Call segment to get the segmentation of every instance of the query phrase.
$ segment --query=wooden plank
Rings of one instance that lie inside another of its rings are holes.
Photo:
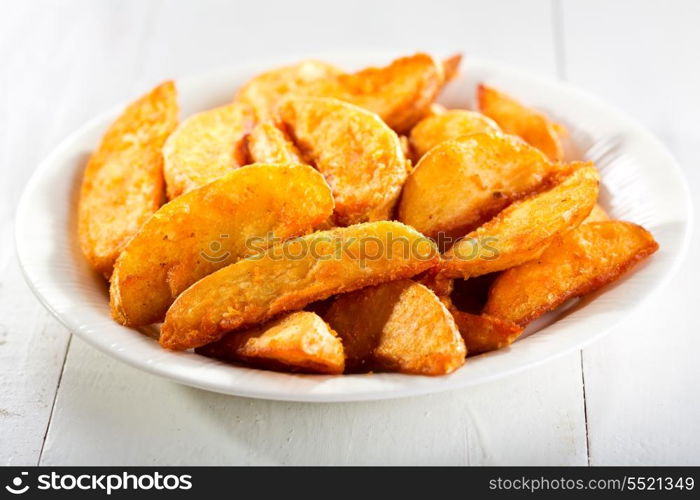
[[[42,1],[38,2],[13,2],[3,6],[3,14],[0,18],[0,60],[4,61],[0,83],[0,162],[4,166],[0,188],[0,464],[31,465],[38,462],[67,348],[69,335],[39,304],[22,279],[15,256],[12,219],[22,188],[40,160],[65,136],[100,109],[123,97],[133,84],[130,78],[135,58],[133,41],[118,39],[119,32],[129,27],[138,31],[136,2],[115,10],[116,4],[81,2],[69,4]],[[103,57],[108,48],[109,59]],[[112,34],[106,39],[104,31]]]
[[[509,378],[472,388],[424,397],[380,402],[325,404],[275,402],[232,397],[181,386],[121,364],[74,337],[42,460],[42,465],[75,464],[116,465],[293,464],[345,465],[366,464],[500,464],[585,464],[586,457],[577,353]]]
[[[11,254],[12,264],[1,269],[0,292],[0,367],[0,462],[4,465],[37,465],[67,347],[68,334],[43,308],[34,298],[22,279]]]
[[[668,287],[606,338],[584,350],[583,359],[588,420],[591,464],[697,464],[700,460],[700,402],[695,395],[700,377],[700,367],[693,353],[700,351],[700,337],[690,312],[697,308],[696,280],[700,273],[699,262],[691,257]],[[694,63],[689,51],[700,45],[697,23],[700,18],[700,3],[689,1],[667,2],[636,2],[568,1],[562,3],[567,79],[591,90],[634,116],[661,138],[677,157],[685,171],[693,194],[700,189],[700,176],[696,166],[700,163],[700,135],[696,119],[700,114],[700,67]],[[689,255],[697,256],[700,251],[698,218]]]
[[[567,356],[523,374],[477,388],[422,398],[374,403],[327,405],[277,403],[233,398],[182,387],[145,374],[106,358],[76,339],[71,345],[42,459],[43,464],[260,463],[461,463],[586,464],[585,431],[579,355]],[[427,18],[424,3],[402,1],[379,5],[369,1],[349,4],[340,16],[335,6],[322,2],[304,1],[278,5],[271,16],[268,5],[213,2],[121,3],[72,3],[60,5],[66,19],[75,17],[81,29],[71,29],[66,48],[58,50],[79,60],[70,66],[76,72],[57,97],[59,108],[71,112],[70,120],[79,121],[102,110],[106,103],[123,99],[164,78],[281,54],[302,57],[311,53],[386,48],[388,39],[394,47],[420,48],[446,54],[459,49],[553,75],[555,70],[550,2],[445,2]],[[50,55],[58,42],[52,39],[33,50]]]

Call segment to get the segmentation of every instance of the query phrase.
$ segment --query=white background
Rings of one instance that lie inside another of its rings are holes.
[[[101,110],[138,95],[159,81],[267,57],[287,56],[292,60],[330,51],[426,50],[445,56],[457,51],[473,54],[562,79],[591,90],[639,120],[661,138],[680,161],[694,194],[700,190],[700,66],[696,55],[700,44],[700,1],[520,1],[277,1],[32,1],[0,1],[0,464],[580,464],[700,464],[700,329],[698,325],[698,238],[694,236],[688,261],[670,285],[637,314],[591,347],[514,376],[474,388],[406,400],[352,404],[303,404],[259,401],[213,394],[167,382],[114,361],[71,336],[34,299],[17,270],[12,233],[15,208],[22,189],[35,167],[65,136]]]

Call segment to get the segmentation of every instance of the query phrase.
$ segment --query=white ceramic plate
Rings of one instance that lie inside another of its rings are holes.
[[[285,374],[224,364],[189,352],[176,353],[163,350],[153,338],[115,323],[110,318],[106,283],[89,269],[78,249],[76,234],[76,203],[82,171],[90,151],[97,145],[101,135],[123,106],[97,117],[65,140],[39,167],[26,187],[18,209],[16,241],[20,263],[27,280],[37,297],[69,330],[97,348],[136,367],[188,385],[232,395],[281,400],[331,402],[394,398],[449,390],[498,378],[527,368],[576,349],[607,332],[632,312],[673,274],[683,257],[689,240],[691,210],[687,186],[675,161],[657,139],[620,113],[590,95],[568,85],[534,76],[489,62],[470,58],[467,62],[468,72],[450,84],[440,101],[455,107],[472,106],[475,85],[480,81],[491,83],[546,111],[568,127],[579,156],[597,161],[603,175],[602,203],[613,217],[640,223],[653,232],[661,248],[651,259],[602,293],[554,313],[532,325],[525,336],[508,348],[472,358],[456,373],[436,378],[393,374],[326,376]],[[253,75],[280,62],[275,61],[244,68],[235,68],[177,82],[184,116],[229,101],[238,85]],[[349,68],[384,62],[387,58],[344,56],[327,59]]]

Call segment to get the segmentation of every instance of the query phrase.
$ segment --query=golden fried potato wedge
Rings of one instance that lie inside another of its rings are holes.
[[[474,229],[495,215],[513,201],[532,193],[559,170],[558,166],[552,163],[538,150],[528,145],[516,137],[498,134],[478,133],[444,142],[431,150],[421,159],[405,183],[398,211],[399,220],[414,227],[427,236],[438,239],[441,233],[448,237],[459,237]]]
[[[300,164],[304,162],[298,149],[288,136],[285,131],[271,122],[264,122],[257,125],[247,137],[247,149],[250,160],[254,163],[285,164],[293,163]]]
[[[538,259],[503,272],[494,282],[489,292],[489,297],[484,312],[524,326],[546,312],[552,310],[569,299],[587,294],[617,279],[625,272],[657,250],[658,244],[647,230],[635,224],[619,221],[606,221],[585,224],[556,238]]]
[[[462,59],[462,54],[455,54],[442,61],[442,63],[444,76],[443,77],[445,82],[449,82],[455,78],[459,75],[459,71]]]
[[[314,233],[273,246],[264,252],[236,262],[198,281],[179,296],[167,312],[160,339],[161,346],[172,349],[186,349],[203,345],[216,341],[227,331],[246,327],[269,319],[278,314],[301,308],[310,303],[333,295],[392,280],[411,277],[435,265],[439,256],[433,243],[415,230],[398,222],[381,221]]]
[[[177,125],[178,106],[175,84],[169,81],[160,85],[127,107],[106,132],[99,147],[91,155],[83,176],[78,212],[79,240],[82,251],[93,268],[107,277],[111,275],[114,262],[128,241],[164,202],[163,161],[161,150],[165,141]]]
[[[479,315],[461,311],[450,307],[450,311],[466,345],[468,355],[470,356],[506,347],[519,337],[523,330],[523,328],[507,320],[483,314]]]
[[[280,241],[307,233],[327,219],[333,211],[333,199],[327,184],[318,172],[306,165],[258,165],[240,168],[213,182],[183,195],[160,208],[128,244],[118,259],[111,279],[110,296],[112,314],[117,321],[128,326],[137,326],[162,321],[168,307],[181,292],[203,277],[242,258],[258,252],[273,243],[273,237]]]
[[[173,199],[182,194],[211,182],[245,163],[243,139],[253,126],[254,118],[251,108],[240,104],[231,104],[195,114],[183,121],[166,142],[163,149],[165,177],[169,199]]]
[[[442,113],[429,116],[420,121],[410,132],[410,142],[415,160],[419,159],[432,148],[444,141],[479,132],[490,133],[499,133],[500,129],[493,120],[480,113],[466,110],[450,110]]]
[[[442,302],[448,305],[451,304],[451,295],[454,289],[454,279],[446,277],[439,273],[437,267],[424,272],[412,279],[415,281],[423,285],[435,293]]]
[[[340,295],[324,317],[342,339],[345,351],[347,368],[352,371],[380,370],[423,375],[441,375],[449,373],[463,365],[466,354],[464,343],[451,315],[435,294],[426,287],[411,280],[401,280],[362,289],[351,293]]]
[[[280,105],[279,116],[295,140],[302,153],[324,176],[332,188],[336,204],[335,218],[338,225],[347,225],[362,222],[388,219],[400,194],[401,187],[407,175],[407,165],[398,136],[375,114],[342,101],[328,98],[297,98],[288,99]]]
[[[496,217],[455,243],[443,256],[440,267],[443,274],[448,277],[460,277],[467,278],[507,269],[537,258],[552,241],[557,234],[577,227],[590,213],[598,196],[599,176],[594,164],[583,164],[552,189],[515,203],[504,210]]]
[[[226,361],[243,361],[253,366],[284,371],[329,374],[341,374],[344,370],[344,354],[341,340],[322,318],[313,312],[298,311],[283,316],[277,319],[242,332],[234,332],[226,335],[219,341],[197,348],[196,353]]]
[[[481,84],[478,88],[477,95],[478,105],[481,112],[494,120],[505,133],[517,135],[533,146],[541,150],[553,161],[562,161],[564,154],[561,139],[561,135],[566,133],[563,126],[553,122],[544,114],[534,109],[525,106],[506,94],[488,86]]]
[[[302,91],[304,95],[323,97],[331,97],[346,101],[378,114],[386,124],[399,133],[406,133],[424,116],[442,88],[446,80],[443,65],[428,54],[420,53],[414,55],[397,59],[387,66],[379,68],[371,67],[352,74],[341,74],[306,85]],[[454,60],[448,65],[451,73],[456,72],[459,61]]]
[[[258,121],[266,121],[274,118],[274,111],[279,101],[291,95],[299,93],[308,94],[300,89],[314,82],[342,74],[341,70],[327,63],[316,60],[305,60],[296,64],[274,69],[261,74],[255,77],[240,88],[236,95],[234,102],[244,103],[252,108]]]
[[[598,204],[596,204],[589,215],[582,223],[583,224],[593,222],[600,222],[610,220],[610,218],[605,210]]]

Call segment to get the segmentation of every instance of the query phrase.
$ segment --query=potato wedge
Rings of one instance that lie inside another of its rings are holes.
[[[459,75],[459,71],[462,59],[462,54],[457,53],[451,56],[446,59],[442,62],[444,77],[443,77],[445,82],[449,82],[455,78]]]
[[[106,132],[99,147],[92,154],[84,172],[78,209],[78,230],[80,247],[92,267],[107,277],[111,275],[114,262],[128,241],[164,202],[163,161],[161,150],[165,141],[177,125],[178,108],[175,84],[169,81],[160,85],[127,107]]]
[[[552,241],[557,234],[577,227],[590,213],[598,196],[599,176],[594,164],[585,164],[575,170],[557,185],[548,191],[538,194],[514,204],[504,210],[496,217],[455,243],[443,256],[440,267],[441,273],[448,277],[460,277],[467,278],[507,269],[537,258]]]
[[[414,55],[397,59],[387,66],[379,68],[371,67],[352,74],[341,74],[311,83],[302,89],[303,95],[336,98],[356,105],[378,114],[387,125],[399,133],[406,133],[425,115],[445,83],[445,74],[443,65],[428,54],[419,53]],[[451,72],[457,72],[458,61],[452,60],[449,67]]]
[[[257,165],[243,167],[201,188],[188,192],[160,208],[128,244],[116,262],[110,288],[110,299],[113,317],[123,325],[136,326],[162,321],[168,307],[181,292],[203,277],[242,258],[258,252],[274,242],[305,234],[326,220],[332,214],[333,202],[330,190],[321,175],[311,167],[304,165]]]
[[[434,268],[414,277],[413,280],[425,286],[438,296],[439,299],[444,303],[448,305],[451,303],[451,295],[454,289],[454,279],[446,277],[439,273],[437,268]]]
[[[531,145],[541,150],[553,161],[562,161],[564,154],[561,137],[565,130],[563,126],[552,121],[544,114],[534,109],[525,106],[506,94],[488,86],[482,84],[478,86],[477,95],[478,105],[481,112],[495,121],[505,133],[517,135]]]
[[[426,375],[441,375],[449,373],[463,365],[466,354],[464,343],[451,315],[435,294],[426,287],[411,280],[401,280],[362,289],[351,293],[340,295],[330,308],[325,318],[342,339],[345,351],[347,368],[351,371],[377,370]]]
[[[415,161],[419,160],[422,156],[435,146],[445,141],[467,135],[480,132],[489,133],[499,133],[500,129],[493,120],[477,112],[465,110],[451,110],[429,116],[417,123],[410,133],[410,141]]]
[[[277,319],[243,332],[234,332],[225,336],[219,341],[197,348],[196,353],[226,361],[243,361],[253,366],[284,371],[329,374],[342,374],[344,370],[344,354],[341,340],[322,318],[313,312],[298,311],[283,316]]]
[[[335,99],[323,98],[290,98],[279,106],[279,116],[294,138],[304,157],[322,173],[332,188],[336,204],[335,216],[337,225],[348,225],[362,222],[388,219],[399,196],[402,185],[407,176],[407,162],[403,154],[399,138],[377,115],[355,106]]]
[[[525,325],[546,312],[552,310],[569,299],[587,294],[617,279],[625,272],[657,250],[658,244],[647,230],[635,224],[619,221],[606,221],[585,224],[557,238],[538,259],[508,270],[501,274],[492,285],[484,312],[521,325]]]
[[[264,122],[257,125],[247,137],[247,149],[250,160],[254,163],[287,164],[291,163],[302,164],[304,162],[298,149],[288,136],[284,130],[270,122]]]
[[[450,311],[465,343],[468,355],[470,356],[502,348],[508,346],[522,334],[523,328],[507,320],[483,314],[480,315],[464,312],[451,307]]]
[[[588,217],[581,223],[583,224],[593,222],[600,222],[610,220],[610,218],[604,209],[600,205],[596,203]]]
[[[254,118],[251,108],[240,104],[231,104],[195,114],[183,121],[166,142],[163,148],[164,170],[168,196],[171,200],[191,190],[202,186],[226,174],[232,170],[246,163],[243,139],[253,126]]]
[[[344,73],[341,70],[327,63],[316,60],[305,60],[296,64],[274,69],[258,75],[242,86],[237,93],[234,101],[248,105],[254,110],[256,119],[260,122],[273,119],[275,115],[274,111],[279,101],[291,95],[299,93],[303,87],[317,81],[324,80]]]
[[[398,211],[399,220],[414,227],[424,234],[435,239],[440,239],[440,232],[449,239],[462,236],[487,221],[512,202],[537,190],[560,169],[552,163],[539,151],[515,137],[497,134],[477,133],[441,143],[422,158],[405,183]]]
[[[408,278],[436,265],[438,257],[437,249],[431,241],[413,229],[398,222],[381,221],[315,233],[273,246],[264,252],[232,264],[198,281],[179,296],[167,312],[160,339],[161,346],[172,349],[186,349],[203,345],[216,341],[227,331],[246,327],[269,319],[278,314],[301,308],[310,303],[337,294],[396,279]]]

